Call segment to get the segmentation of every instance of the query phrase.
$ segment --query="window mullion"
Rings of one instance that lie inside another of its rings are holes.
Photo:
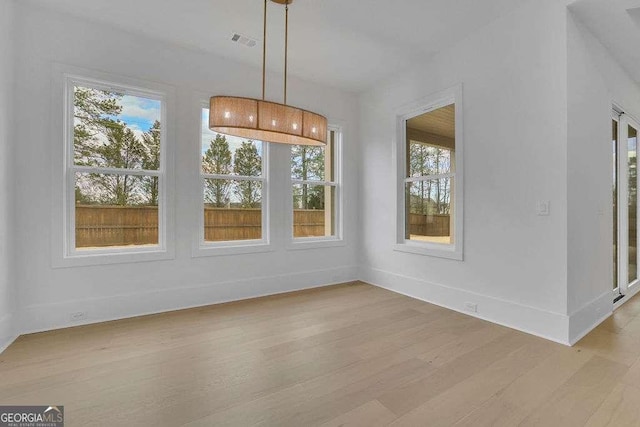
[[[326,181],[306,180],[298,180],[292,179],[292,184],[296,185],[303,185],[324,186],[331,186],[335,187],[337,186],[337,182]]]
[[[205,179],[227,180],[236,181],[251,181],[262,182],[266,181],[266,178],[262,176],[258,177],[242,176],[235,175],[211,174],[204,174],[204,173],[200,175]]]
[[[109,174],[118,175],[124,175],[147,176],[159,176],[163,175],[163,172],[159,170],[131,169],[117,168],[111,168],[87,166],[82,166],[75,165],[71,166],[72,172],[79,173]]]
[[[424,181],[435,180],[440,179],[451,178],[455,177],[455,173],[448,173],[444,174],[432,175],[427,175],[415,177],[409,177],[405,178],[405,182],[407,183]]]

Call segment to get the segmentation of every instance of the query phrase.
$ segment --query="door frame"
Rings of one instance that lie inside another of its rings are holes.
[[[628,196],[629,184],[628,150],[629,127],[633,127],[636,131],[640,132],[640,124],[638,120],[626,113],[620,108],[614,105],[612,119],[618,123],[617,142],[617,208],[617,257],[618,287],[613,289],[614,297],[623,296],[615,305],[616,307],[626,301],[640,289],[640,274],[636,274],[634,281],[628,282],[629,232],[629,211]],[[636,196],[636,213],[640,210],[640,198]],[[636,214],[636,230],[640,229],[640,216]],[[640,265],[640,251],[636,251],[636,266]],[[636,154],[636,172],[638,169],[638,158]],[[636,153],[640,147],[640,144],[636,143]],[[639,235],[637,235],[636,245],[638,245]],[[636,184],[636,192],[639,186]]]

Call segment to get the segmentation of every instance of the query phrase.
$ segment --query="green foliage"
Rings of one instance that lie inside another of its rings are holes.
[[[122,111],[121,101],[123,96],[113,92],[75,86],[74,91],[74,161],[76,165],[123,169],[139,169],[158,170],[160,163],[160,140],[161,125],[158,121],[139,139],[127,124],[116,118]],[[158,177],[92,173],[79,175],[76,184],[76,202],[84,204],[96,203],[122,205],[149,204],[158,205]]]
[[[203,172],[209,174],[226,175],[232,173],[232,155],[227,141],[225,136],[218,134],[215,139],[211,141],[209,147],[203,156],[202,163]],[[228,205],[230,201],[230,181],[218,179],[214,180],[208,179],[205,182],[205,187],[204,192],[205,202],[216,207],[224,207]]]
[[[313,146],[293,145],[291,148],[291,158],[292,178],[300,180],[325,180],[325,147]]]
[[[142,168],[146,170],[160,170],[161,123],[156,120],[150,129],[142,135],[142,144],[143,148],[142,161]],[[155,176],[146,176],[143,181],[143,186],[145,193],[149,195],[149,204],[156,206],[158,205],[159,189],[159,178]]]
[[[232,155],[227,141],[224,135],[217,134],[215,139],[210,142],[210,145],[203,157],[203,165],[202,163],[203,172],[209,174],[226,175],[232,173]]]
[[[413,183],[407,191],[410,208],[410,212],[423,215],[448,214],[450,210],[450,179],[445,179],[421,181]],[[419,142],[411,142],[409,146],[409,176],[416,177],[449,173],[451,169],[451,151]]]
[[[79,204],[86,205],[95,203],[95,201],[85,195],[80,187],[76,185],[75,192],[75,200],[77,204]]]
[[[87,158],[91,157],[92,151],[95,145],[95,138],[99,135],[105,133],[107,129],[114,125],[114,121],[109,117],[116,116],[121,113],[122,107],[118,104],[123,96],[112,92],[75,86],[74,91],[74,156],[76,164],[85,165],[89,165]]]
[[[234,154],[234,170],[237,175],[244,176],[259,176],[262,172],[262,159],[258,152],[255,144],[251,141],[244,141],[236,150]],[[242,208],[254,208],[259,207],[261,200],[261,183],[254,181],[238,181],[234,188],[234,192],[238,199]]]
[[[117,121],[112,127],[108,128],[106,133],[107,139],[107,143],[96,146],[93,151],[93,157],[100,166],[116,168],[122,168],[131,169],[141,167],[144,159],[144,148],[131,129],[127,127],[124,123]]]
[[[324,147],[295,145],[291,147],[291,162],[292,178],[299,180],[325,180],[325,151]],[[296,185],[293,189],[294,207],[300,209],[324,209],[324,186]]]

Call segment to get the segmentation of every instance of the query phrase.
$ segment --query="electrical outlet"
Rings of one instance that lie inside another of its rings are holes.
[[[70,321],[73,322],[77,322],[86,319],[87,315],[87,313],[85,312],[75,312],[70,314]]]
[[[466,311],[477,313],[478,309],[478,305],[475,303],[469,302],[465,302],[464,306]]]

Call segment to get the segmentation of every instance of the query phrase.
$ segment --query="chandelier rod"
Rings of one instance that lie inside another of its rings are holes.
[[[262,100],[265,100],[266,76],[266,48],[267,26],[267,0],[264,0],[263,26],[263,50],[262,73]]]
[[[288,60],[288,18],[289,6],[288,8],[289,1],[285,5],[285,44],[284,67],[284,104],[287,105],[287,82]]]

